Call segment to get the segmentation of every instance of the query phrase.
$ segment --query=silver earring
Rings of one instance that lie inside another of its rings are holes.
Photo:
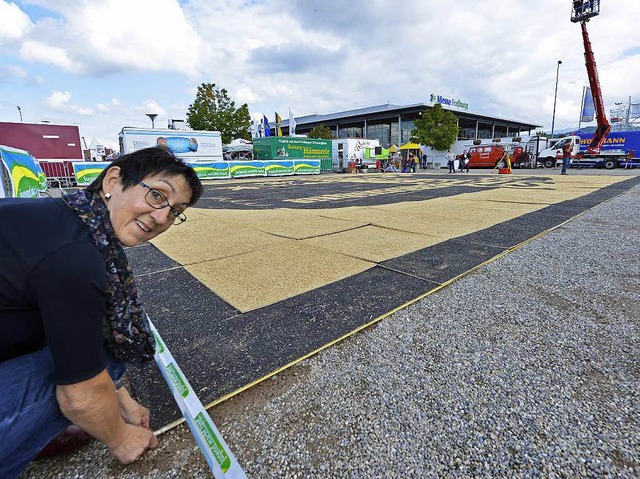
[[[107,200],[107,201],[111,198],[111,194],[110,193],[106,193],[105,196],[105,200]]]

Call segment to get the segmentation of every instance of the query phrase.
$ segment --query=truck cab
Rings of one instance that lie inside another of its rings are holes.
[[[580,137],[572,135],[555,140],[551,140],[551,146],[541,151],[538,156],[538,163],[542,163],[546,168],[552,168],[562,162],[562,151],[563,147],[567,142],[571,142],[572,146],[572,150],[571,151],[572,157],[576,156],[580,150]]]
[[[541,151],[538,157],[538,163],[542,163],[546,167],[551,168],[562,163],[562,147],[569,141],[572,145],[570,167],[602,167],[606,169],[613,169],[622,164],[628,164],[631,158],[636,153],[632,150],[626,151],[619,149],[604,149],[595,154],[585,151],[584,144],[586,140],[577,135],[571,135],[557,140],[548,148]],[[634,166],[636,162],[631,162],[630,166]],[[583,147],[581,150],[581,142]]]

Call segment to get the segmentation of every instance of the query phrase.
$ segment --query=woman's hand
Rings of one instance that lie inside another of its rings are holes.
[[[133,461],[147,449],[156,447],[158,443],[156,438],[149,428],[149,411],[130,397],[126,389],[115,390],[113,381],[105,369],[98,375],[82,382],[68,385],[57,385],[56,390],[56,397],[61,410],[70,421],[105,444],[113,455],[123,464],[127,464]]]
[[[120,413],[122,417],[127,424],[138,426],[148,429],[149,427],[149,422],[150,414],[149,410],[141,405],[130,396],[126,388],[123,387],[117,391],[117,396],[120,409]]]
[[[139,457],[148,449],[157,447],[158,441],[152,432],[144,428],[126,424],[122,440],[116,444],[108,447],[111,454],[117,458],[120,463],[125,464],[129,464],[133,462]]]

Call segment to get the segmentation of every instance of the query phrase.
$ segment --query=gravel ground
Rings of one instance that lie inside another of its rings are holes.
[[[250,478],[290,478],[557,477],[640,478],[640,186],[600,206],[365,330],[212,409],[211,415]],[[161,436],[159,447],[128,467],[119,466],[99,443],[91,443],[70,456],[36,462],[21,478],[203,478],[212,476],[185,424]]]

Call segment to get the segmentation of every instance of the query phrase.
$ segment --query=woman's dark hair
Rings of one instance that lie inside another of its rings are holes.
[[[122,156],[112,162],[86,189],[91,192],[101,192],[103,180],[109,169],[116,166],[120,168],[120,179],[123,191],[137,184],[136,180],[142,180],[149,176],[160,174],[171,176],[183,175],[192,192],[189,206],[195,204],[201,196],[203,189],[201,182],[193,168],[176,157],[170,149],[162,147],[152,147],[133,152]]]

